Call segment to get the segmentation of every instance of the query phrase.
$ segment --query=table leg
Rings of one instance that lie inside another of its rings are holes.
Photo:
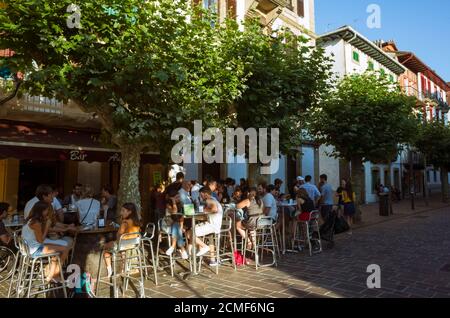
[[[282,253],[283,255],[286,254],[286,239],[285,218],[285,212],[283,208],[282,210]]]

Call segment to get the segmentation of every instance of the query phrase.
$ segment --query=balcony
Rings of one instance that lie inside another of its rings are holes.
[[[282,12],[284,8],[293,9],[292,5],[290,0],[254,0],[251,4],[247,12],[247,18],[260,18],[260,23],[268,28]]]
[[[53,98],[49,98],[41,96],[33,96],[25,94],[19,98],[15,98],[0,107],[0,118],[11,120],[33,122],[37,122],[53,126],[61,126],[77,127],[81,128],[86,127],[98,127],[98,120],[94,118],[93,114],[85,113],[75,104],[71,102],[66,104]],[[5,89],[11,90],[12,80],[0,79],[0,95],[4,95]]]

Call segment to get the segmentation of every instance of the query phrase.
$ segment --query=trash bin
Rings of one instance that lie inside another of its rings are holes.
[[[387,193],[382,193],[380,194],[379,195],[379,212],[380,216],[389,216],[390,214],[390,209],[389,194]]]

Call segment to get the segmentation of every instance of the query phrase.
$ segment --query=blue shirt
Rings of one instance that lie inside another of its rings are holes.
[[[310,183],[306,183],[302,185],[299,187],[305,189],[309,196],[311,200],[315,201],[319,199],[321,195],[317,187],[314,185]]]
[[[321,188],[321,193],[323,200],[323,205],[333,205],[334,203],[333,189],[332,188],[330,184],[326,183]]]

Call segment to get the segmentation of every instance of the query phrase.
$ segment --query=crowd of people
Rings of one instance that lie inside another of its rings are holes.
[[[283,180],[276,179],[273,184],[260,183],[255,187],[250,185],[245,178],[240,179],[238,184],[232,179],[218,180],[208,177],[201,183],[187,180],[181,171],[176,176],[176,180],[167,186],[159,185],[152,194],[151,207],[159,224],[159,229],[172,237],[171,244],[165,251],[166,255],[171,255],[178,250],[182,259],[187,259],[192,251],[192,244],[196,245],[197,251],[196,256],[202,256],[209,253],[210,265],[217,266],[219,261],[214,258],[214,247],[206,244],[201,238],[220,231],[224,213],[235,213],[235,222],[236,232],[245,240],[248,231],[256,230],[258,220],[262,215],[271,218],[275,224],[279,225],[280,203],[289,200],[296,203],[280,210],[287,215],[288,229],[293,229],[298,221],[308,220],[311,212],[319,210],[324,222],[336,208],[340,209],[350,225],[355,214],[355,194],[349,181],[343,179],[339,188],[334,191],[328,180],[327,175],[321,175],[319,185],[313,184],[311,176],[297,177],[294,186],[285,193],[282,190]],[[62,199],[58,199],[58,192],[46,184],[38,186],[34,197],[27,202],[24,211],[24,224],[22,230],[22,238],[27,242],[31,255],[39,255],[50,253],[60,253],[62,263],[66,260],[73,243],[73,236],[81,227],[95,224],[102,217],[106,223],[117,221],[118,230],[117,237],[126,233],[133,233],[141,231],[141,215],[134,203],[127,203],[122,206],[116,219],[117,199],[109,186],[103,186],[100,197],[95,197],[91,187],[75,184],[71,194]],[[0,202],[0,242],[4,245],[11,245],[12,237],[5,228],[3,221],[10,205]],[[196,224],[194,238],[191,219],[185,217],[188,209],[205,213],[205,220]],[[53,262],[48,271],[47,280],[57,280],[59,276],[59,269]],[[105,252],[105,259],[108,275],[112,275],[111,260],[111,253]],[[116,241],[112,240],[103,247],[108,251],[116,246]],[[247,248],[251,248],[254,243],[249,239]]]

